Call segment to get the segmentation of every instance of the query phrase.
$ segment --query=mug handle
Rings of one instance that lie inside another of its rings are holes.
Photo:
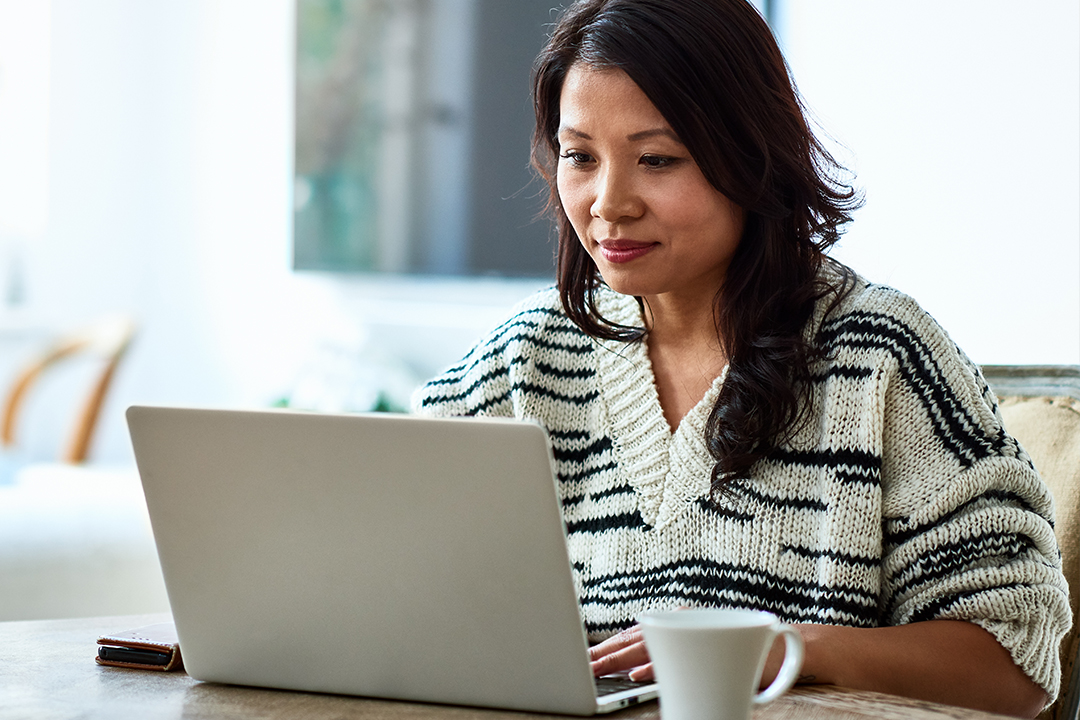
[[[798,678],[804,655],[804,645],[800,633],[794,628],[788,625],[781,625],[778,629],[778,634],[785,635],[785,657],[777,676],[768,688],[756,694],[754,698],[754,704],[764,704],[774,700],[792,687]]]

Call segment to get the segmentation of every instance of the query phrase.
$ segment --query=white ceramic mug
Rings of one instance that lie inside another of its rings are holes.
[[[646,613],[638,618],[659,687],[662,720],[748,720],[752,704],[764,704],[778,697],[791,687],[797,679],[804,653],[801,636],[796,629],[782,623],[773,615],[766,612],[708,608]],[[785,636],[785,657],[777,677],[767,689],[757,692],[765,661],[774,640],[779,634]]]

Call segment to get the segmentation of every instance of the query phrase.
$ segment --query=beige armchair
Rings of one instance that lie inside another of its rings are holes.
[[[1080,366],[985,366],[981,369],[1000,401],[1001,414],[1007,430],[1027,451],[1053,494],[1055,501],[1055,530],[1062,554],[1063,571],[1068,582],[1074,623],[1061,648],[1062,685],[1057,702],[1039,717],[1049,720],[1076,720],[1080,706],[1080,665],[1077,661],[1080,642],[1078,606],[1080,602]]]

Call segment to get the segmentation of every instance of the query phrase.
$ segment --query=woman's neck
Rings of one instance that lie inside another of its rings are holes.
[[[727,364],[727,359],[721,348],[711,303],[678,303],[666,298],[645,298],[645,318],[648,331],[648,350],[661,407],[670,427],[674,431],[688,412],[697,405]]]

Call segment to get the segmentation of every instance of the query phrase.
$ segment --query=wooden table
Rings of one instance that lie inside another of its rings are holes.
[[[274,720],[399,720],[406,718],[441,720],[544,720],[563,716],[486,710],[219,685],[195,681],[182,672],[165,673],[96,666],[96,638],[101,635],[170,620],[168,614],[105,618],[8,622],[0,623],[0,718],[110,720],[169,718],[192,720],[216,718]],[[797,688],[772,704],[756,709],[753,720],[941,720],[988,720],[1002,716],[884,695],[825,686]],[[615,720],[662,717],[656,701],[608,716]]]

